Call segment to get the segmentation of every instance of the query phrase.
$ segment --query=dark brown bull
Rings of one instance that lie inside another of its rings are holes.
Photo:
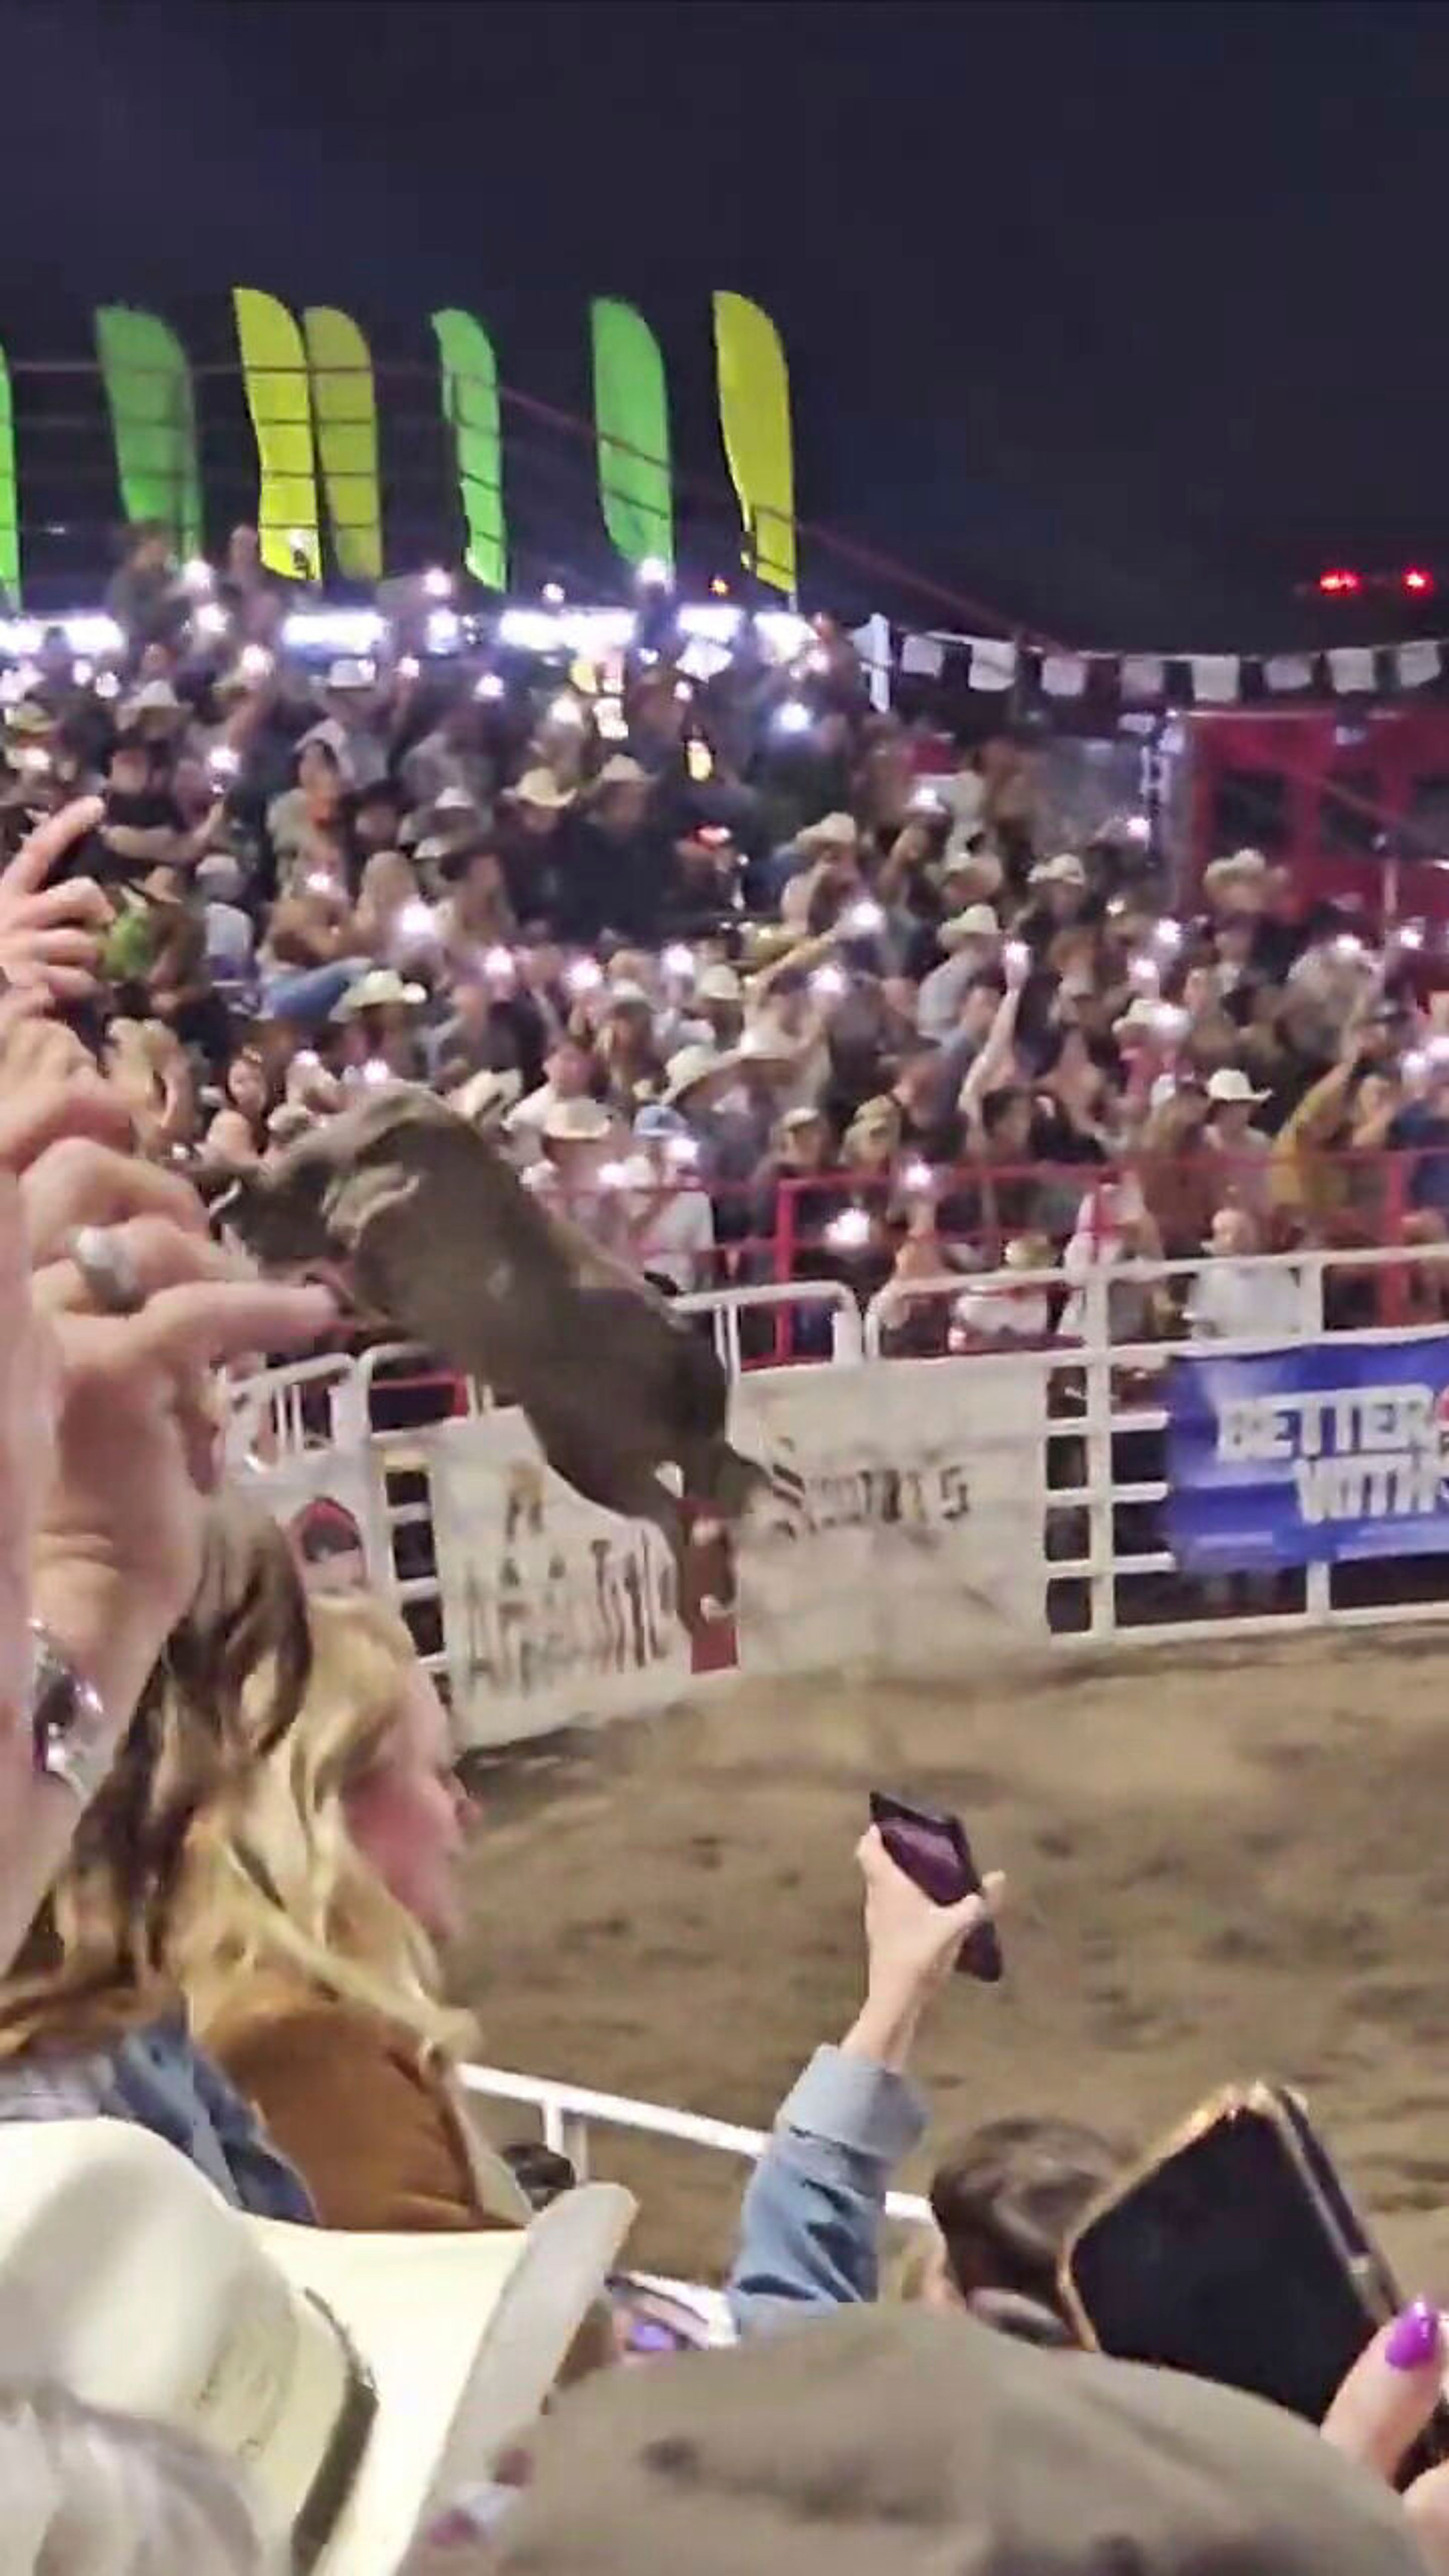
[[[710,1343],[660,1295],[535,1199],[494,1144],[427,1091],[397,1085],[299,1139],[277,1162],[238,1182],[217,1211],[266,1267],[327,1266],[343,1270],[358,1305],[522,1407],[550,1465],[582,1496],[615,1512],[655,1523],[673,1549],[684,1603],[696,1588],[686,1580],[686,1515],[659,1470],[672,1463],[693,1507],[731,1523],[768,1479],[727,1440],[727,1376]]]

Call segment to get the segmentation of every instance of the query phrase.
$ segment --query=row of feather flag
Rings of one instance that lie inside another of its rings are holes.
[[[258,460],[258,524],[264,562],[283,579],[321,580],[325,524],[335,572],[348,581],[377,582],[387,570],[375,368],[357,321],[334,307],[308,307],[299,319],[276,296],[244,285],[232,291],[238,351]],[[157,314],[111,304],[94,316],[96,352],[110,420],[122,513],[129,523],[160,521],[187,555],[204,551],[204,501],[195,394],[190,363],[174,328]],[[663,351],[644,315],[622,299],[595,298],[589,308],[599,502],[609,541],[631,567],[675,565],[675,521],[668,393]],[[788,369],[778,329],[765,311],[743,295],[720,290],[712,301],[721,438],[741,516],[743,562],[759,581],[793,599],[796,587],[793,450]],[[488,590],[509,588],[508,476],[501,390],[493,339],[474,314],[450,307],[431,315],[442,414],[451,435],[467,569]],[[15,411],[10,371],[0,351],[0,586],[18,603],[23,579]]]

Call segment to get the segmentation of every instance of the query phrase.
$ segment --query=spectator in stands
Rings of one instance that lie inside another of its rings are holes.
[[[1446,2566],[1446,2477],[1431,2469],[1401,2502],[1387,2484],[1433,2407],[1438,2371],[1421,2360],[1408,2376],[1392,2363],[1387,2333],[1345,2386],[1326,2438],[1285,2412],[1177,2373],[1029,2349],[966,2319],[854,2313],[732,2352],[691,2355],[653,2371],[620,2372],[570,2400],[538,2433],[528,2490],[497,2525],[489,2555],[455,2560],[507,2576],[664,2576],[687,2563],[693,2576],[817,2576],[830,2565],[920,2576],[956,2568],[980,2576],[1097,2576],[1108,2567],[1147,2576],[1421,2576]],[[412,2576],[433,2576],[447,2561],[425,2558]]]
[[[1222,1157],[1221,1181],[1234,1198],[1256,1216],[1265,1215],[1269,1200],[1268,1164],[1272,1141],[1254,1121],[1254,1112],[1263,1108],[1269,1093],[1255,1088],[1248,1074],[1235,1065],[1220,1068],[1209,1076],[1207,1087],[1208,1115],[1201,1142],[1206,1155]]]
[[[1249,1208],[1232,1204],[1218,1208],[1206,1245],[1213,1259],[1195,1277],[1188,1303],[1188,1317],[1198,1338],[1235,1338],[1285,1341],[1297,1339],[1306,1328],[1303,1289],[1298,1271],[1262,1261],[1264,1246],[1256,1219]]]
[[[863,2007],[838,2047],[821,2047],[777,2115],[772,2141],[747,2186],[728,2295],[738,2330],[744,2337],[795,2322],[802,2312],[875,2299],[879,2291],[879,2238],[892,2171],[921,2140],[925,2112],[906,2079],[906,2069],[922,2017],[955,1968],[963,1940],[1003,1901],[1005,1884],[999,1874],[987,1878],[983,1894],[944,1908],[929,1898],[895,1865],[873,1826],[856,1852],[865,1887],[866,1993]]]
[[[627,1168],[631,1185],[630,1238],[633,1254],[645,1276],[670,1293],[688,1294],[714,1284],[715,1220],[710,1198],[697,1179],[700,1150],[681,1114],[661,1104],[641,1108],[633,1124],[635,1151]]]
[[[163,1962],[187,1997],[196,2033],[259,2112],[304,2177],[324,2226],[373,2230],[452,2229],[526,2223],[527,2205],[506,2167],[483,2143],[454,2070],[473,2034],[470,2021],[444,2004],[435,1946],[457,1932],[469,1801],[457,1781],[446,1716],[401,1622],[375,1602],[311,1598],[312,1671],[294,1724],[272,1757],[249,1770],[192,1824]],[[366,2103],[366,2119],[338,2119],[338,2102]]]
[[[117,2116],[153,2129],[181,2148],[229,2200],[256,2212],[298,2220],[312,2215],[306,2191],[241,2099],[192,2043],[163,1962],[181,1854],[192,1817],[286,1736],[297,1715],[310,1665],[310,1637],[301,1585],[284,1535],[266,1514],[231,1506],[214,1510],[207,1531],[201,1583],[149,1677],[77,1842],[0,1995],[0,2119]]]

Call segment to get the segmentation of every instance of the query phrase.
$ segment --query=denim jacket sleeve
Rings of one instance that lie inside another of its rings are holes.
[[[742,2339],[804,2320],[815,2310],[873,2301],[878,2294],[878,2237],[893,2168],[919,2141],[925,2129],[925,2107],[903,2077],[830,2046],[818,2050],[778,2112],[771,2139],[745,2191],[736,2256],[726,2294],[736,2330]]]

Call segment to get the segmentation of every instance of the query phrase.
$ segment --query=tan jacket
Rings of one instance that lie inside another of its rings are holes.
[[[276,2146],[294,2163],[312,2196],[320,2224],[333,2229],[402,2232],[527,2225],[531,2209],[510,2172],[476,2128],[464,2090],[447,2064],[408,2032],[366,2009],[280,1976],[255,1979],[206,2031],[205,2045],[244,2096],[254,2104]]]

